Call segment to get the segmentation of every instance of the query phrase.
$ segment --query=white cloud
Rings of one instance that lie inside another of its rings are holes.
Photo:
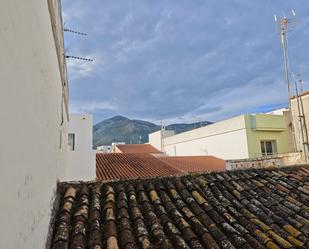
[[[111,103],[107,101],[77,101],[79,102],[74,102],[70,104],[70,112],[73,113],[92,113],[96,111],[103,110],[115,111],[117,110],[116,106]]]
[[[281,80],[278,80],[272,84],[266,86],[252,82],[240,88],[235,88],[230,91],[226,91],[219,93],[214,97],[209,100],[197,110],[201,109],[219,107],[218,110],[202,115],[206,120],[210,120],[215,121],[220,120],[232,116],[250,112],[254,109],[258,109],[267,106],[274,106],[280,104],[287,104],[287,90],[284,84]]]
[[[77,54],[78,57],[93,59],[93,61],[86,61],[70,58],[67,59],[67,63],[68,71],[70,75],[73,79],[77,79],[90,76],[95,70],[99,63],[102,67],[104,63],[98,58],[100,57],[95,57],[95,55],[91,55],[81,56],[78,52],[76,53],[74,53],[74,55]]]

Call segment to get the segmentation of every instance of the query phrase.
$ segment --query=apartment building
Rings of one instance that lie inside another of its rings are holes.
[[[288,141],[288,136],[289,132],[287,127],[285,114],[280,115],[266,114],[252,114],[250,115],[242,115],[225,120],[200,128],[174,135],[167,136],[166,134],[162,135],[160,131],[155,133],[149,134],[149,143],[158,149],[162,149],[168,156],[185,156],[212,155],[226,160],[231,159],[238,159],[253,158],[289,152],[293,151],[293,147]]]

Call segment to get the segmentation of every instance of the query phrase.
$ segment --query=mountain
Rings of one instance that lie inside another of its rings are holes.
[[[114,142],[124,142],[128,144],[133,143],[137,144],[140,143],[144,143],[148,142],[148,134],[156,131],[160,130],[160,126],[153,123],[147,121],[131,119],[118,115],[100,122],[93,127],[93,146],[96,147],[100,145],[109,145]],[[203,126],[210,124],[212,123],[207,121],[203,121],[198,123],[184,124],[173,124],[166,126],[166,130],[173,130],[177,133],[179,133]]]

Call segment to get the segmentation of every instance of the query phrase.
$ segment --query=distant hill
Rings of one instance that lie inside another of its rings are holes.
[[[114,142],[124,142],[128,144],[133,143],[133,144],[144,143],[148,142],[148,134],[156,131],[160,130],[160,126],[153,123],[147,121],[130,119],[122,116],[118,115],[100,122],[93,127],[93,146],[96,147],[102,145],[109,145]],[[166,126],[166,130],[173,130],[178,133],[186,131],[210,124],[212,123],[207,121],[202,121],[202,122],[187,124],[173,124]]]

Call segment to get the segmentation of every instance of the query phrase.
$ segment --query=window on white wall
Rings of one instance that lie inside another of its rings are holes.
[[[261,141],[261,150],[262,156],[272,155],[277,154],[277,144],[276,140],[264,140],[266,141]]]
[[[75,149],[75,134],[73,133],[69,133],[68,136],[68,145],[70,150],[74,151]]]

